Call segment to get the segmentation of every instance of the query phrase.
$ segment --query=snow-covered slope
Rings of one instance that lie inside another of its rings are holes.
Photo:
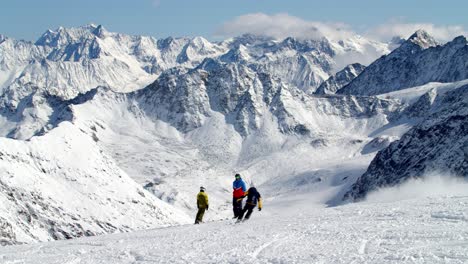
[[[330,75],[338,64],[337,57],[363,52],[365,41],[334,43],[326,39],[311,41],[288,38],[284,40],[263,39],[255,36],[244,36],[218,43],[211,43],[201,38],[155,40],[151,38],[129,36],[108,32],[100,26],[91,25],[80,28],[47,31],[35,44],[11,41],[11,45],[24,46],[24,60],[18,60],[17,48],[9,47],[13,58],[3,61],[19,68],[18,74],[8,79],[0,103],[0,131],[3,136],[19,139],[43,140],[58,148],[62,141],[47,140],[56,136],[62,125],[72,123],[70,137],[76,137],[76,144],[85,138],[111,160],[139,186],[144,186],[153,199],[182,214],[168,220],[152,221],[154,225],[183,223],[194,210],[193,198],[200,184],[208,188],[215,220],[230,216],[230,185],[234,172],[240,172],[249,183],[251,179],[273,196],[295,190],[316,193],[316,202],[333,204],[341,194],[364,170],[374,153],[399,134],[381,129],[403,110],[401,102],[384,98],[345,96],[316,96],[310,95],[320,83]],[[141,80],[140,76],[158,78],[151,85],[133,92],[126,84]],[[93,230],[94,233],[122,231],[144,227],[148,223],[142,220],[129,228],[123,225],[113,230]],[[93,70],[91,75],[75,75],[73,68],[88,71],[84,65],[99,65],[106,73]],[[99,208],[105,215],[143,208],[107,208]],[[86,226],[91,216],[84,215],[73,223]],[[57,201],[69,199],[62,192],[54,195]],[[55,238],[44,236],[31,237],[29,241]],[[120,62],[128,66],[127,72],[117,69]],[[21,229],[20,223],[11,222],[13,230]],[[31,70],[38,62],[44,70]],[[55,215],[45,214],[44,219],[56,219]],[[21,200],[16,205],[23,207],[28,202]],[[362,150],[367,144],[372,144],[363,155]],[[63,64],[72,67],[58,70]],[[71,236],[87,234],[79,231]],[[373,139],[377,130],[379,140]],[[91,177],[101,177],[96,172]],[[27,50],[38,50],[31,54]],[[59,85],[61,79],[67,82]]]
[[[2,245],[61,239],[158,227],[188,222],[185,214],[159,200],[136,183],[108,156],[102,152],[93,139],[68,122],[64,123],[43,137],[35,137],[28,141],[22,141],[4,138],[0,138],[0,190],[1,210],[0,220],[2,228],[0,239]]]
[[[468,50],[467,39],[463,36],[459,36],[452,41],[442,45],[438,45],[433,38],[423,31],[418,31],[398,48],[388,55],[380,58],[366,68],[360,75],[347,85],[337,92],[341,94],[368,95],[375,95],[394,91],[421,85],[431,82],[453,82],[463,80],[468,78],[468,70],[467,66]]]
[[[468,240],[466,184],[459,183],[460,188],[456,191],[452,188],[451,193],[445,192],[438,196],[418,196],[411,199],[405,198],[403,193],[393,190],[392,201],[382,199],[382,195],[376,194],[373,200],[363,203],[327,208],[311,206],[308,196],[288,196],[282,199],[266,201],[262,212],[255,211],[249,221],[239,224],[235,224],[229,220],[218,222],[210,222],[200,225],[189,225],[122,234],[30,245],[5,247],[0,248],[0,259],[4,263],[21,263],[30,264],[41,263],[60,264],[83,263],[222,263],[461,263],[465,263],[468,258],[466,247]],[[407,188],[429,188],[434,186],[413,184]],[[211,210],[206,213],[207,218],[211,215]],[[444,182],[433,182],[439,186]]]
[[[66,100],[38,91],[20,102],[17,113],[13,116],[5,106],[10,118],[2,119],[4,134],[17,137],[45,133],[46,137],[33,137],[32,140],[42,140],[57,148],[64,144],[57,136],[57,128],[63,133],[70,129],[69,136],[78,142],[85,140],[94,142],[118,164],[136,183],[144,187],[172,207],[185,213],[173,220],[180,224],[195,210],[193,198],[200,184],[208,188],[212,205],[218,219],[230,215],[230,182],[235,171],[243,173],[247,181],[253,180],[260,185],[264,184],[271,195],[287,192],[300,186],[321,192],[334,186],[349,185],[362,172],[372,156],[359,158],[360,148],[372,139],[369,135],[389,122],[389,117],[401,111],[401,104],[395,101],[384,99],[348,96],[336,96],[320,97],[308,95],[297,88],[289,87],[265,74],[261,75],[242,65],[218,65],[215,60],[213,65],[205,64],[201,67],[186,73],[165,73],[153,84],[144,89],[131,93],[118,93],[106,88],[94,89],[71,100]],[[323,203],[332,202],[340,189],[324,194],[318,200]],[[69,199],[61,193],[54,196],[58,200]],[[77,218],[76,222],[83,226],[88,220]],[[69,124],[68,120],[74,124],[61,129],[61,124]],[[56,153],[57,162],[61,162],[62,154]],[[330,133],[330,131],[343,131],[346,127],[347,133]],[[26,201],[19,201],[17,206],[25,206]],[[360,162],[352,162],[355,155]],[[112,211],[106,207],[101,211]],[[100,177],[98,173],[91,177]],[[55,217],[46,215],[46,219]]]
[[[308,95],[296,88],[288,87],[267,75],[258,75],[245,67],[234,64],[201,68],[182,75],[163,74],[155,83],[134,93],[122,94],[105,89],[98,89],[95,95],[86,102],[72,105],[74,123],[87,133],[95,135],[100,145],[116,160],[129,175],[163,199],[187,211],[193,210],[192,196],[198,185],[205,185],[213,196],[214,209],[219,209],[224,214],[229,201],[229,187],[234,171],[242,172],[249,181],[253,179],[259,184],[265,184],[274,179],[271,189],[275,192],[281,183],[290,182],[283,187],[300,184],[301,179],[313,178],[322,173],[322,186],[335,185],[336,160],[343,160],[342,172],[346,168],[362,173],[370,156],[354,165],[344,162],[359,154],[361,147],[373,139],[368,136],[388,123],[391,116],[402,111],[401,104],[393,100],[347,96],[334,96],[320,97]],[[313,168],[321,163],[320,172]],[[346,133],[330,132],[346,130]],[[342,146],[348,146],[344,152]]]
[[[401,139],[378,153],[370,165],[366,173],[362,175],[354,185],[351,191],[347,193],[346,198],[360,199],[366,196],[368,192],[381,187],[397,185],[413,177],[419,177],[432,172],[443,172],[459,176],[468,177],[468,84],[461,87],[445,93],[437,94],[437,90],[433,89],[422,96],[412,107],[408,109],[407,113],[414,116],[424,117],[423,121],[403,135]]]
[[[193,198],[199,185],[204,185],[209,190],[213,209],[218,219],[230,216],[230,185],[234,172],[241,172],[248,181],[254,180],[260,185],[274,178],[276,183],[267,186],[273,192],[285,192],[307,178],[315,179],[318,172],[313,169],[317,162],[323,162],[321,186],[333,186],[341,175],[335,176],[334,171],[354,170],[348,180],[340,183],[347,185],[364,170],[369,157],[361,158],[357,165],[350,162],[361,146],[372,140],[368,135],[389,122],[388,117],[401,110],[400,104],[391,100],[348,96],[324,97],[312,96],[303,91],[320,83],[332,71],[334,51],[326,39],[319,41],[277,40],[241,37],[219,43],[211,43],[202,38],[157,40],[108,32],[100,26],[89,25],[85,27],[47,31],[35,44],[7,39],[0,44],[4,59],[1,64],[6,73],[0,103],[0,134],[9,138],[46,142],[57,149],[64,143],[60,136],[70,129],[69,136],[78,146],[83,139],[93,144],[88,148],[102,151],[103,155],[118,166],[106,169],[109,173],[104,177],[97,171],[89,172],[90,180],[99,177],[111,183],[106,177],[128,176],[155,196],[147,197],[171,208],[155,207],[175,216],[143,219],[150,206],[97,207],[105,215],[84,214],[67,219],[45,211],[38,225],[8,220],[11,229],[9,243],[36,241],[128,230],[184,222],[194,209]],[[60,214],[71,214],[68,193],[56,193],[46,188],[37,191],[55,198],[46,203],[58,203],[63,209]],[[108,215],[142,210],[134,225],[126,225]],[[49,229],[48,221],[59,223],[63,236],[54,231],[48,237],[44,232]],[[91,219],[113,224],[115,228],[102,230],[90,223]],[[42,203],[33,197],[29,200],[18,200],[15,206],[23,208],[30,203]],[[144,83],[139,81],[157,77],[156,81],[145,88],[132,92]],[[105,200],[113,193],[107,188],[94,202]],[[68,164],[66,157],[57,152],[56,162]],[[319,201],[332,201],[337,193],[331,192]],[[65,224],[76,226],[91,226],[88,233]],[[91,188],[101,188],[100,181],[90,181]],[[328,133],[348,128],[346,135]],[[338,151],[343,144],[350,147],[345,153]],[[62,148],[73,155],[75,146]],[[334,159],[343,160],[343,165],[336,167]],[[24,192],[33,192],[35,188],[24,186]],[[72,179],[82,174],[70,171]],[[15,215],[1,214],[6,219],[12,219]],[[81,166],[88,167],[95,163],[82,162]],[[38,156],[50,155],[45,149]],[[315,180],[305,185],[316,185]],[[289,152],[288,160],[282,156]]]
[[[343,70],[338,72],[322,83],[318,88],[314,94],[333,94],[340,89],[349,83],[361,73],[365,69],[364,65],[357,63],[346,66]]]
[[[321,204],[336,204],[359,176],[363,174],[376,153],[410,129],[433,104],[436,93],[428,90],[433,84],[416,88],[410,95],[389,93],[379,96],[331,95],[313,95],[315,89],[347,60],[374,48],[375,53],[384,52],[386,45],[357,38],[336,42],[324,38],[319,40],[302,40],[291,38],[279,40],[247,35],[214,44],[202,38],[157,39],[111,33],[99,26],[90,25],[79,28],[48,31],[34,44],[6,39],[0,45],[6,59],[0,62],[7,75],[1,75],[5,85],[0,100],[0,135],[13,139],[2,139],[7,144],[18,144],[22,157],[33,150],[62,166],[56,172],[41,174],[41,170],[30,175],[49,181],[49,177],[63,176],[63,170],[69,171],[73,182],[89,179],[89,192],[79,190],[77,195],[90,196],[83,200],[95,203],[101,214],[82,214],[75,219],[61,219],[55,214],[45,213],[37,229],[34,223],[8,221],[13,231],[8,234],[22,234],[28,230],[39,230],[24,241],[55,239],[40,232],[49,228],[48,221],[88,226],[93,233],[124,231],[146,227],[188,222],[195,210],[194,198],[200,185],[205,186],[210,196],[211,220],[223,219],[231,215],[231,185],[233,173],[240,172],[249,185],[252,181],[263,190],[265,198],[275,199],[289,193],[313,196],[309,200]],[[54,198],[46,203],[60,204],[63,215],[71,214],[68,193],[44,189],[38,190]],[[135,186],[130,191],[113,194],[113,189],[104,184],[120,176],[124,179],[121,186]],[[77,153],[92,160],[78,160],[80,166],[92,170],[83,172],[70,165],[70,156]],[[129,226],[111,216],[128,213],[136,215],[135,225]],[[89,219],[112,223],[116,229],[100,229]],[[125,203],[118,207],[111,204],[98,204],[114,196]],[[29,203],[41,203],[33,199],[18,201],[15,206],[25,209]],[[78,236],[87,234],[60,227],[67,235]],[[35,191],[35,186],[21,185],[25,193]],[[60,149],[56,154],[49,153],[45,146]],[[93,201],[94,190],[102,188],[102,193]],[[163,214],[156,216],[147,216],[152,209]],[[135,198],[137,203],[127,203],[123,197]],[[89,148],[96,156],[84,154],[83,149]],[[0,217],[15,218],[14,214],[1,213]],[[357,73],[350,71],[346,79],[351,79]],[[418,42],[417,47],[433,45]],[[18,162],[12,158],[5,164]],[[83,204],[76,210],[86,210]],[[444,92],[456,89],[449,86]],[[79,188],[72,184],[71,189]]]

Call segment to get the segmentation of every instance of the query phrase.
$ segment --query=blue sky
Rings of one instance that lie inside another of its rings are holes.
[[[19,39],[35,40],[47,29],[54,29],[60,26],[78,26],[90,23],[102,24],[110,31],[132,34],[150,35],[158,38],[169,36],[195,36],[199,35],[212,39],[245,32],[253,24],[254,30],[272,29],[280,23],[295,20],[296,27],[300,25],[299,21],[306,23],[310,21],[329,23],[341,22],[354,32],[375,32],[377,27],[380,35],[390,34],[404,27],[408,27],[403,35],[419,26],[431,28],[442,36],[449,30],[451,36],[460,32],[464,33],[468,26],[468,17],[465,12],[468,8],[468,0],[454,0],[437,1],[431,0],[394,0],[390,1],[378,0],[245,0],[232,1],[228,0],[73,0],[4,0],[0,5],[0,34]],[[264,19],[263,26],[256,28],[256,16],[244,16],[249,14],[270,16],[270,20]],[[244,23],[243,19],[250,19],[250,23]],[[391,29],[385,30],[386,25]]]

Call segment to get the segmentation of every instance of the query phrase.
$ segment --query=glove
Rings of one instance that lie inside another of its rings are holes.
[[[258,208],[258,211],[261,211],[262,209],[263,208]]]
[[[209,206],[207,204],[206,210],[210,209],[209,208]]]
[[[244,198],[240,198],[235,201],[240,202],[243,200],[243,199]]]

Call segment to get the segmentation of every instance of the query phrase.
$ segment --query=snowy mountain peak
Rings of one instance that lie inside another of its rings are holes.
[[[108,32],[102,25],[97,25],[99,26],[95,26],[94,30],[91,32],[95,35],[100,38],[104,38]]]
[[[297,39],[299,38],[288,37],[283,40],[280,44],[280,48],[287,48],[296,50],[302,52],[309,52],[314,50],[318,50],[326,53],[327,54],[334,55],[334,53],[329,40],[325,38],[319,40]]]
[[[438,42],[428,33],[424,30],[420,29],[408,38],[407,42],[409,42],[415,44],[424,49],[431,47],[437,46]]]
[[[193,46],[200,47],[209,47],[213,45],[209,42],[209,41],[204,38],[200,36],[196,36],[198,37],[194,37],[190,42]]]
[[[177,63],[183,63],[191,61],[202,61],[204,58],[222,54],[224,51],[223,49],[212,43],[202,37],[195,37],[188,42],[184,47],[182,51],[179,55],[177,59]]]
[[[366,95],[375,95],[399,90],[411,87],[419,86],[431,82],[451,82],[463,80],[468,78],[468,73],[465,62],[468,54],[467,40],[462,36],[458,37],[444,45],[438,45],[437,42],[424,31],[418,31],[406,41],[398,48],[388,55],[380,58],[367,67],[365,71],[336,93],[343,94]]]
[[[60,27],[54,31],[49,29],[36,41],[36,45],[44,46],[59,47],[73,43],[80,42],[86,39],[92,39],[96,37],[104,37],[106,32],[107,32],[101,24],[97,26],[93,24],[89,24],[84,26],[72,28],[68,28]]]
[[[226,54],[225,54],[220,57],[220,60],[226,62],[245,62],[251,60],[251,56],[249,54],[248,50],[244,45],[240,44],[235,48],[230,49]]]
[[[187,44],[190,40],[186,38],[182,38],[166,37],[168,38],[160,39],[157,41],[157,45],[158,49],[165,50],[177,49]]]

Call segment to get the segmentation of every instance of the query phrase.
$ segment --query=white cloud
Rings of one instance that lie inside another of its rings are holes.
[[[317,39],[325,36],[330,39],[335,40],[345,39],[351,36],[359,34],[371,39],[381,41],[388,41],[396,36],[400,37],[407,38],[419,29],[424,29],[436,39],[441,42],[451,41],[454,37],[461,35],[468,35],[468,33],[461,25],[450,25],[442,26],[429,23],[407,23],[394,19],[364,31],[358,31],[358,33],[347,24],[339,22],[328,22],[310,21],[284,13],[270,15],[262,13],[252,13],[237,17],[223,24],[215,33],[218,37],[235,36],[247,33],[268,36],[280,39],[291,36],[292,37],[312,39]]]
[[[237,17],[232,20],[225,23],[215,32],[215,34],[222,37],[229,36],[235,36],[247,33],[258,35],[268,36],[281,39],[287,37],[292,37],[312,39],[318,39],[324,36],[326,36],[331,39],[341,39],[353,34],[348,25],[341,23],[328,23],[312,21],[307,21],[300,18],[283,13],[273,15],[269,15],[262,13],[253,13]]]
[[[453,25],[441,26],[430,23],[406,23],[395,21],[391,21],[380,25],[366,32],[366,35],[382,41],[388,40],[395,36],[407,38],[413,34],[416,30],[422,29],[426,31],[437,40],[441,42],[447,42],[460,35],[468,35],[468,33],[462,26],[458,25]]]

